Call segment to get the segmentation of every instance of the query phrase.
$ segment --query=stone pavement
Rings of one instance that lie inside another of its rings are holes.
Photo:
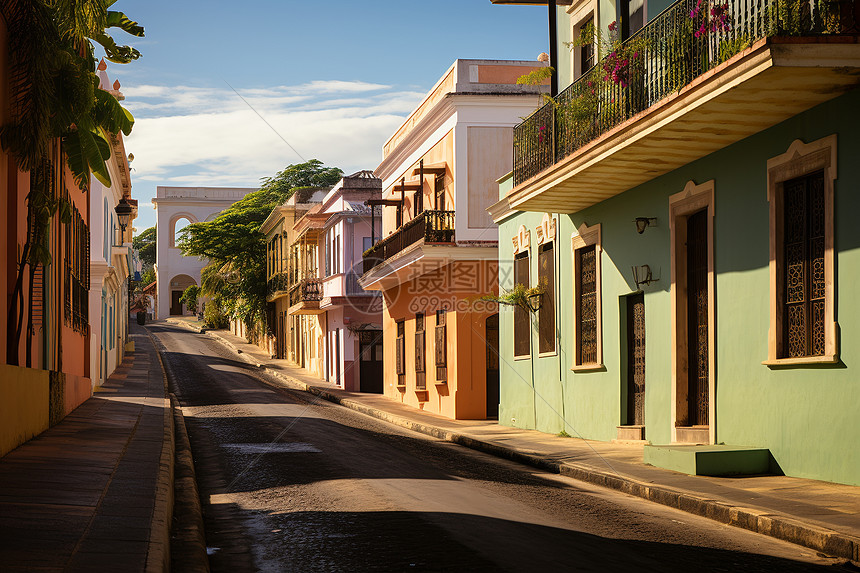
[[[160,361],[147,332],[136,325],[131,325],[135,348],[102,388],[58,424],[0,458],[0,571],[81,572],[155,572],[169,569],[169,530],[173,498],[173,417]]]
[[[860,487],[785,476],[726,477],[692,476],[646,465],[642,461],[642,446],[559,437],[535,431],[504,427],[494,421],[476,420],[452,420],[412,408],[380,395],[346,392],[313,376],[283,360],[271,360],[262,350],[225,330],[206,333],[239,353],[241,358],[275,376],[287,387],[306,391],[364,413],[417,431],[483,451],[613,489],[719,521],[809,547],[830,555],[860,561]],[[199,327],[173,318],[174,323],[199,331]]]

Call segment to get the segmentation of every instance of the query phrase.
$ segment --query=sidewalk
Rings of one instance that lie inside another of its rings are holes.
[[[170,556],[169,531],[173,498],[173,417],[159,358],[146,331],[137,325],[130,326],[135,349],[96,394],[53,427],[0,458],[0,570],[6,572],[37,570],[47,572],[141,571],[152,572],[168,570]]]
[[[559,437],[535,431],[504,427],[494,421],[472,420],[451,420],[406,406],[380,395],[347,392],[305,373],[285,360],[272,360],[257,347],[223,330],[206,333],[241,354],[240,358],[273,374],[287,387],[307,391],[350,408],[410,429],[489,453],[623,492],[732,525],[809,547],[830,555],[860,561],[860,487],[782,476],[735,477],[731,478],[692,476],[642,464],[642,446]],[[198,330],[180,319],[169,319],[174,323]]]

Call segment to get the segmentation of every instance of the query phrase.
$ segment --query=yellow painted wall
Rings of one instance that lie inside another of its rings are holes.
[[[49,425],[49,375],[47,371],[0,364],[0,456],[4,455],[18,446],[47,429]]]

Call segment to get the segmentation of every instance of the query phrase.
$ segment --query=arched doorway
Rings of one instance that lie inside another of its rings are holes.
[[[173,316],[185,314],[186,310],[180,299],[186,288],[198,284],[193,278],[185,274],[181,274],[173,277],[169,282],[170,302],[170,309],[169,314]]]

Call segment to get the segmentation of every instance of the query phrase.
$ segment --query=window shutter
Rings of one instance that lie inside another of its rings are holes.
[[[436,313],[437,323],[435,331],[435,357],[437,381],[447,381],[447,341],[446,314],[446,310],[441,310]]]
[[[418,313],[416,317],[415,350],[416,390],[422,390],[426,388],[425,373],[425,350],[426,346],[425,341],[424,314]]]
[[[538,318],[539,326],[539,353],[546,353],[555,351],[555,307],[554,284],[554,254],[553,243],[549,242],[540,247],[538,258],[538,270],[539,284],[543,286],[545,290],[544,294],[541,298],[541,305]]]
[[[514,310],[514,356],[526,356],[530,354],[530,341],[529,314],[527,310],[515,305]],[[529,280],[529,258],[527,253],[521,253],[516,256],[514,266],[514,284],[521,284],[528,288],[530,287]]]
[[[824,183],[823,170],[784,183],[783,211],[784,287],[783,345],[785,357],[790,358],[823,355],[825,350],[825,250]]]
[[[396,374],[400,377],[405,375],[405,328],[403,320],[397,323],[396,354]],[[400,383],[400,378],[397,382]]]
[[[577,255],[579,259],[579,273],[577,277],[578,309],[578,316],[579,320],[578,333],[577,364],[592,364],[597,362],[597,331],[596,250],[594,244],[577,250]]]

